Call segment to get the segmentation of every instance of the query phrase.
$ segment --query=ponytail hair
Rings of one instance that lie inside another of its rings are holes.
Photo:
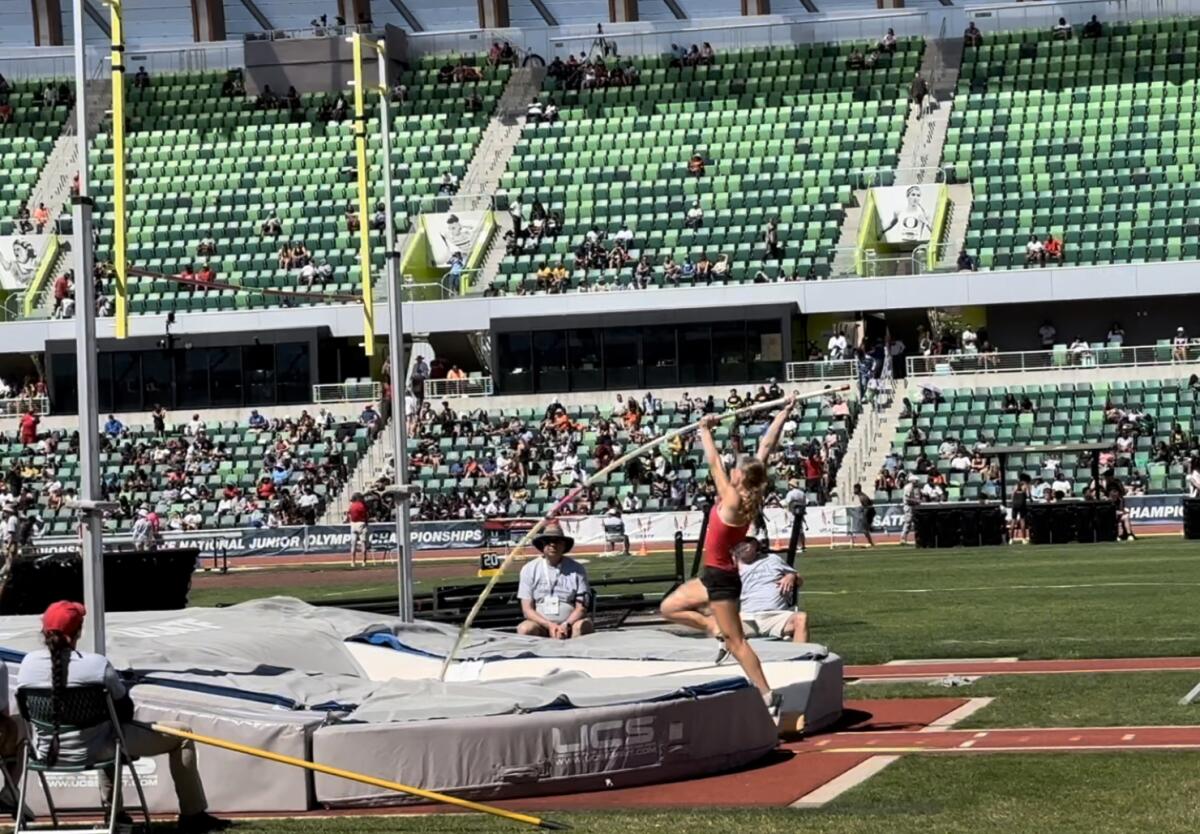
[[[68,675],[72,649],[69,636],[60,631],[50,631],[43,634],[44,642],[50,654],[51,666],[51,705],[53,732],[45,762],[52,767],[56,764],[60,745],[60,730],[62,722],[63,701],[68,684]]]
[[[739,465],[742,477],[736,487],[739,496],[740,514],[743,518],[748,518],[753,522],[759,520],[765,499],[764,493],[767,481],[767,470],[765,464],[755,456],[744,460]]]

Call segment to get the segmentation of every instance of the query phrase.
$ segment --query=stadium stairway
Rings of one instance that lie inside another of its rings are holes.
[[[947,270],[956,268],[958,252],[964,247],[972,204],[972,191],[970,185],[965,183],[949,184],[949,225],[943,242],[938,263],[939,269]]]
[[[35,206],[45,203],[52,217],[56,218],[71,214],[69,202],[74,178],[78,170],[78,144],[74,128],[74,118],[75,112],[73,108],[64,127],[64,132],[57,138],[29,198],[29,206]]]
[[[844,503],[849,502],[853,483],[860,483],[869,495],[876,473],[882,465],[890,440],[894,434],[902,401],[908,394],[907,379],[896,380],[892,398],[886,406],[864,405],[861,418],[856,425],[848,441],[844,463],[838,475],[838,499]]]
[[[941,163],[943,146],[945,142],[962,53],[962,39],[935,39],[926,43],[919,72],[929,86],[932,98],[937,104],[919,120],[915,109],[908,115],[895,183],[930,183],[938,181],[937,169]]]

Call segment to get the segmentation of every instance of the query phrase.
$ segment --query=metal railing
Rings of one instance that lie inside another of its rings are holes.
[[[355,33],[370,34],[374,31],[373,25],[368,23],[363,24],[327,25],[319,24],[296,28],[276,29],[258,32],[248,32],[243,36],[245,41],[254,41],[296,39],[310,39],[339,37],[351,35]]]
[[[1177,347],[1170,344],[1128,347],[1098,343],[1073,348],[1062,344],[1051,350],[1015,352],[961,353],[937,356],[920,356],[907,358],[908,376],[947,376],[957,374],[996,373],[1016,373],[1030,371],[1068,371],[1101,367],[1108,368],[1195,364],[1200,361],[1200,341],[1194,340],[1188,344]]]
[[[786,380],[790,383],[801,382],[841,381],[857,379],[857,363],[853,360],[824,360],[807,362],[791,362],[786,364],[785,369]]]
[[[862,169],[852,172],[852,176],[856,177],[860,188],[891,186],[898,186],[928,183],[924,175],[933,174],[933,183],[938,184],[946,182],[948,177],[946,167],[940,166],[925,166],[921,167],[889,168],[877,167]]]
[[[375,382],[348,381],[343,383],[331,384],[319,384],[313,386],[313,402],[319,404],[364,401],[374,402],[380,399],[382,391],[381,383]]]
[[[15,397],[0,398],[0,417],[17,417],[32,409],[36,414],[45,415],[50,414],[50,402],[47,396],[38,396],[26,397],[19,396]]]
[[[490,396],[493,392],[493,379],[489,377],[477,377],[460,380],[441,379],[433,380],[426,380],[424,384],[425,396],[430,399],[456,397],[469,397]]]

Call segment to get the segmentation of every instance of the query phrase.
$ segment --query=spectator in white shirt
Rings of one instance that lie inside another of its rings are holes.
[[[1172,341],[1173,349],[1173,359],[1176,361],[1187,361],[1188,357],[1188,348],[1189,341],[1182,326],[1177,328],[1176,333]]]
[[[963,351],[967,353],[977,353],[977,334],[968,326],[963,329],[960,337],[962,345]]]
[[[685,227],[692,229],[699,229],[703,222],[703,211],[698,199],[687,212],[685,220]]]
[[[950,466],[952,470],[960,472],[968,472],[971,468],[971,459],[966,453],[965,449],[960,448],[956,454],[951,460]]]
[[[1113,322],[1106,336],[1106,342],[1110,345],[1114,345],[1118,346],[1123,345],[1125,338],[1125,333],[1119,322]]]
[[[1057,24],[1052,27],[1052,35],[1055,40],[1069,40],[1072,36],[1072,26],[1066,21],[1064,17],[1060,17]]]
[[[938,448],[939,459],[948,460],[952,459],[958,451],[959,445],[956,439],[952,438],[945,438]]]
[[[847,347],[847,339],[843,333],[837,332],[830,338],[827,346],[828,358],[831,360],[839,360],[845,358]]]
[[[641,498],[633,492],[629,492],[625,496],[622,502],[622,511],[626,513],[636,512],[640,512],[643,506]]]
[[[614,240],[627,250],[632,243],[634,237],[632,232],[626,224],[614,236]]]
[[[1080,337],[1077,336],[1068,348],[1076,364],[1082,365],[1089,364],[1092,357],[1090,345]]]
[[[1035,263],[1044,265],[1045,259],[1044,245],[1036,235],[1031,235],[1026,247],[1026,264]]]
[[[1059,494],[1064,498],[1068,498],[1072,496],[1072,484],[1065,476],[1063,472],[1060,470],[1055,473],[1055,478],[1051,485],[1051,489],[1054,493]]]

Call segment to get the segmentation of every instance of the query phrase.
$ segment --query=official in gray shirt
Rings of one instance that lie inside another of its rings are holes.
[[[766,636],[801,643],[808,642],[807,614],[801,608],[798,589],[803,583],[796,571],[778,555],[770,553],[755,538],[747,538],[734,547],[733,554],[737,561],[742,584],[740,603],[740,613],[747,636]]]
[[[57,698],[68,687],[103,684],[116,704],[118,715],[132,715],[132,705],[128,700],[128,689],[107,658],[101,655],[78,651],[77,646],[86,613],[84,606],[76,602],[60,601],[50,605],[43,614],[42,631],[46,648],[29,652],[22,661],[18,675],[17,688],[51,689]],[[144,726],[123,719],[121,728],[131,757],[167,755],[180,809],[177,831],[193,834],[224,829],[228,824],[206,813],[207,802],[199,774],[194,743],[157,733]],[[62,765],[76,765],[112,757],[114,738],[111,724],[83,730],[57,733],[57,744],[53,735],[33,734],[38,758]],[[99,776],[102,801],[108,802],[112,792],[112,772],[101,769]]]
[[[542,556],[527,563],[520,572],[518,595],[525,620],[518,626],[518,633],[523,635],[567,639],[591,633],[595,628],[588,615],[591,592],[584,567],[566,556],[573,546],[575,540],[565,535],[557,522],[550,522],[533,541],[534,547],[541,551]]]

